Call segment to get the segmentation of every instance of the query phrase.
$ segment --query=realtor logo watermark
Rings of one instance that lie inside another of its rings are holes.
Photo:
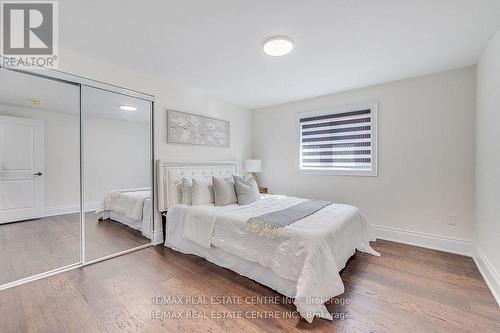
[[[58,1],[1,1],[1,12],[0,17],[1,25],[1,30],[0,34],[1,38],[1,65],[8,67],[37,68],[35,67],[53,68],[57,68],[58,64]]]

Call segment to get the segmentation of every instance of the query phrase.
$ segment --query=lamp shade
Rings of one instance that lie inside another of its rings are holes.
[[[245,172],[261,172],[262,168],[262,160],[250,159],[244,161]]]

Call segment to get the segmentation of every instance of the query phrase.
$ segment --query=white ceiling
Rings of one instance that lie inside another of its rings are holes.
[[[62,83],[57,81],[45,79],[30,75],[19,73],[3,69],[0,69],[0,86],[0,105],[6,105],[42,111],[48,111],[72,114],[79,114],[79,88],[76,86]],[[33,105],[31,100],[40,100],[40,105]],[[0,113],[2,111],[0,106]]]
[[[80,91],[79,87],[57,81],[46,79],[2,69],[0,69],[0,83],[5,82],[9,84],[0,84],[0,115],[2,112],[2,105],[12,106],[31,109],[42,112],[53,112],[78,115],[80,111]],[[84,116],[88,117],[118,120],[131,122],[146,123],[150,123],[150,103],[143,100],[94,88],[83,88],[82,95]],[[133,106],[138,109],[135,111],[123,111],[118,107],[122,105]],[[32,99],[40,100],[40,105],[33,105]]]
[[[125,1],[121,0],[61,0],[60,5],[60,19],[61,43],[63,47],[169,80],[178,84],[202,90],[240,106],[256,108],[459,67],[475,64],[500,23],[500,1],[495,0],[166,0]],[[295,41],[295,50],[285,57],[269,57],[262,52],[261,43],[272,35],[287,35]]]

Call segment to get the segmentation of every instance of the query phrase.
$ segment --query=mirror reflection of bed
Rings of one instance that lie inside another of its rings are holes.
[[[92,246],[87,249],[87,256],[90,258],[97,258],[103,253],[113,253],[125,250],[129,248],[131,242],[136,243],[134,247],[150,243],[152,233],[151,226],[151,192],[150,188],[135,188],[137,189],[115,190],[109,191],[104,197],[99,208],[94,212],[86,212],[86,236]]]

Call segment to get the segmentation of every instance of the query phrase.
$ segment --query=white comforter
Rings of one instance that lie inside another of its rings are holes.
[[[116,190],[106,193],[100,207],[95,213],[101,213],[105,211],[113,211],[122,214],[127,218],[134,220],[142,220],[143,216],[143,209],[145,200],[151,198],[151,193],[149,188],[139,188],[141,189],[120,190]]]
[[[340,204],[332,204],[309,216],[286,227],[277,239],[268,239],[245,231],[247,218],[290,207],[304,201],[304,199],[282,196],[264,196],[263,199],[246,206],[233,205],[221,207],[207,205],[199,206],[190,206],[180,205],[170,208],[167,215],[167,227],[180,223],[183,224],[183,237],[206,248],[216,247],[249,261],[259,264],[270,269],[279,277],[296,282],[295,304],[302,317],[311,323],[315,316],[331,319],[331,315],[323,303],[331,298],[344,293],[344,286],[339,273],[347,260],[357,250],[378,255],[369,245],[369,241],[374,240],[371,228],[364,216],[356,207]]]

